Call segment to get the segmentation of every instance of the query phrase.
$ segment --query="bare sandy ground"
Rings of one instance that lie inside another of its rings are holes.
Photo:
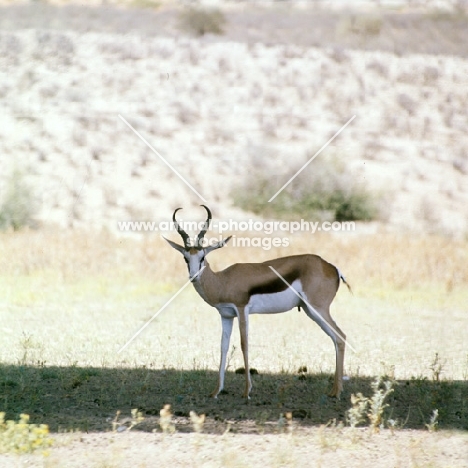
[[[292,434],[227,434],[219,435],[178,433],[170,435],[135,432],[116,434],[101,434],[98,439],[94,434],[60,435],[56,437],[56,446],[49,458],[39,455],[16,457],[10,456],[1,456],[0,460],[4,468],[25,466],[36,467],[112,467],[137,466],[142,468],[155,466],[252,467],[262,464],[273,467],[292,466],[318,467],[322,466],[347,467],[377,466],[381,467],[436,466],[467,467],[467,437],[460,433],[426,433],[419,431],[400,431],[392,434],[388,431],[370,436],[367,430],[358,430],[353,434],[348,430],[321,428],[301,430]]]

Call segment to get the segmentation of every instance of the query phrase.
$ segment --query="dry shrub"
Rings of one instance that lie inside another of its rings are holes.
[[[267,202],[274,193],[271,186],[271,175],[265,171],[252,172],[243,183],[235,188],[232,195],[235,204],[243,209],[264,216],[286,219],[291,219],[299,217],[315,219],[344,221],[353,220],[371,220],[377,218],[379,214],[379,210],[377,206],[379,195],[371,193],[366,187],[358,183],[352,173],[339,163],[337,158],[323,158],[314,161],[313,165],[303,171],[275,198],[274,203]],[[294,176],[303,165],[302,161],[298,166],[293,166],[284,176],[285,182]],[[306,156],[306,160],[312,158],[311,154]]]
[[[338,23],[336,30],[338,35],[345,36],[351,34],[366,36],[376,36],[380,34],[383,24],[383,20],[380,16],[372,15],[360,14],[358,15],[352,15],[343,17]]]
[[[213,8],[202,8],[190,7],[182,12],[180,15],[180,28],[196,36],[202,36],[208,33],[221,35],[224,31],[223,27],[224,27],[226,20],[223,14],[220,10]]]
[[[411,115],[413,115],[416,111],[418,106],[417,105],[416,101],[407,94],[406,93],[402,93],[397,96],[397,101],[399,105]]]
[[[15,169],[11,174],[6,182],[6,188],[0,199],[0,229],[9,229],[18,230],[27,226],[33,226],[34,222],[33,219],[35,211],[35,207],[34,196],[31,189],[25,181],[22,173]]]
[[[377,74],[384,78],[388,78],[389,76],[389,72],[388,68],[385,64],[378,60],[373,60],[367,64],[366,68],[373,71]]]

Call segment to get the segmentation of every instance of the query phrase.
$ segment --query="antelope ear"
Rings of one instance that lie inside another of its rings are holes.
[[[206,253],[207,254],[211,252],[212,251],[225,246],[229,241],[232,237],[233,236],[229,236],[229,237],[213,245],[211,245],[204,249]]]
[[[186,252],[186,249],[180,245],[168,239],[163,236],[162,236],[169,244],[172,247],[178,251],[183,254]]]

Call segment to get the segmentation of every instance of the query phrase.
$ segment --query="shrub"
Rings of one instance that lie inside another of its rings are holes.
[[[351,399],[352,407],[346,413],[348,424],[353,428],[361,423],[365,422],[365,416],[367,416],[372,431],[377,432],[384,427],[384,411],[389,406],[385,401],[389,395],[393,392],[393,385],[396,383],[392,380],[385,380],[384,382],[382,377],[378,377],[370,384],[374,394],[369,398],[364,396],[360,393],[356,395],[352,394]],[[391,424],[395,424],[394,420]]]
[[[301,173],[270,203],[267,202],[281,186],[280,182],[273,185],[271,175],[266,173],[251,172],[245,183],[237,186],[232,193],[233,202],[242,209],[266,216],[288,219],[298,216],[334,221],[350,221],[361,220],[368,221],[376,218],[378,214],[376,203],[377,197],[373,195],[363,186],[357,183],[351,173],[333,159],[322,158],[316,160]],[[294,167],[288,173],[281,177],[282,181],[286,182],[298,171],[299,167]]]
[[[223,27],[226,21],[224,15],[220,10],[212,8],[198,8],[190,7],[182,12],[180,15],[180,25],[182,29],[197,36],[202,36],[207,33],[216,34],[223,34]]]
[[[160,1],[156,0],[134,0],[131,2],[131,6],[138,8],[158,9],[162,6],[161,5]]]
[[[23,227],[33,225],[34,203],[33,194],[29,187],[25,182],[22,173],[15,168],[7,181],[5,192],[3,198],[0,203],[0,229],[6,229],[11,228],[14,230],[18,230]]]
[[[342,17],[338,22],[336,29],[338,35],[345,36],[351,34],[365,36],[379,36],[383,25],[383,20],[380,16],[368,15],[352,15]]]
[[[5,412],[0,413],[0,453],[15,453],[20,454],[31,453],[37,450],[43,450],[44,455],[48,454],[47,449],[51,446],[53,442],[49,435],[49,430],[48,426],[44,424],[38,425],[29,423],[29,415],[25,414],[21,414],[18,422],[11,420],[5,421]]]

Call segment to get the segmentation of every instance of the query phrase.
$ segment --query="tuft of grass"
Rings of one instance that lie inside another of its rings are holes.
[[[6,185],[5,191],[2,198],[0,206],[0,229],[12,229],[16,231],[27,226],[33,227],[33,217],[35,210],[34,196],[30,188],[25,181],[23,175],[18,169],[14,169],[8,179]]]
[[[343,426],[342,422],[337,422],[336,419],[331,419],[325,424],[320,425],[318,433],[318,441],[322,451],[332,451],[334,452],[341,448],[343,443]]]
[[[189,33],[200,37],[208,33],[220,35],[223,34],[226,21],[224,14],[219,10],[215,8],[207,8],[191,7],[180,13],[180,25],[181,29]]]

